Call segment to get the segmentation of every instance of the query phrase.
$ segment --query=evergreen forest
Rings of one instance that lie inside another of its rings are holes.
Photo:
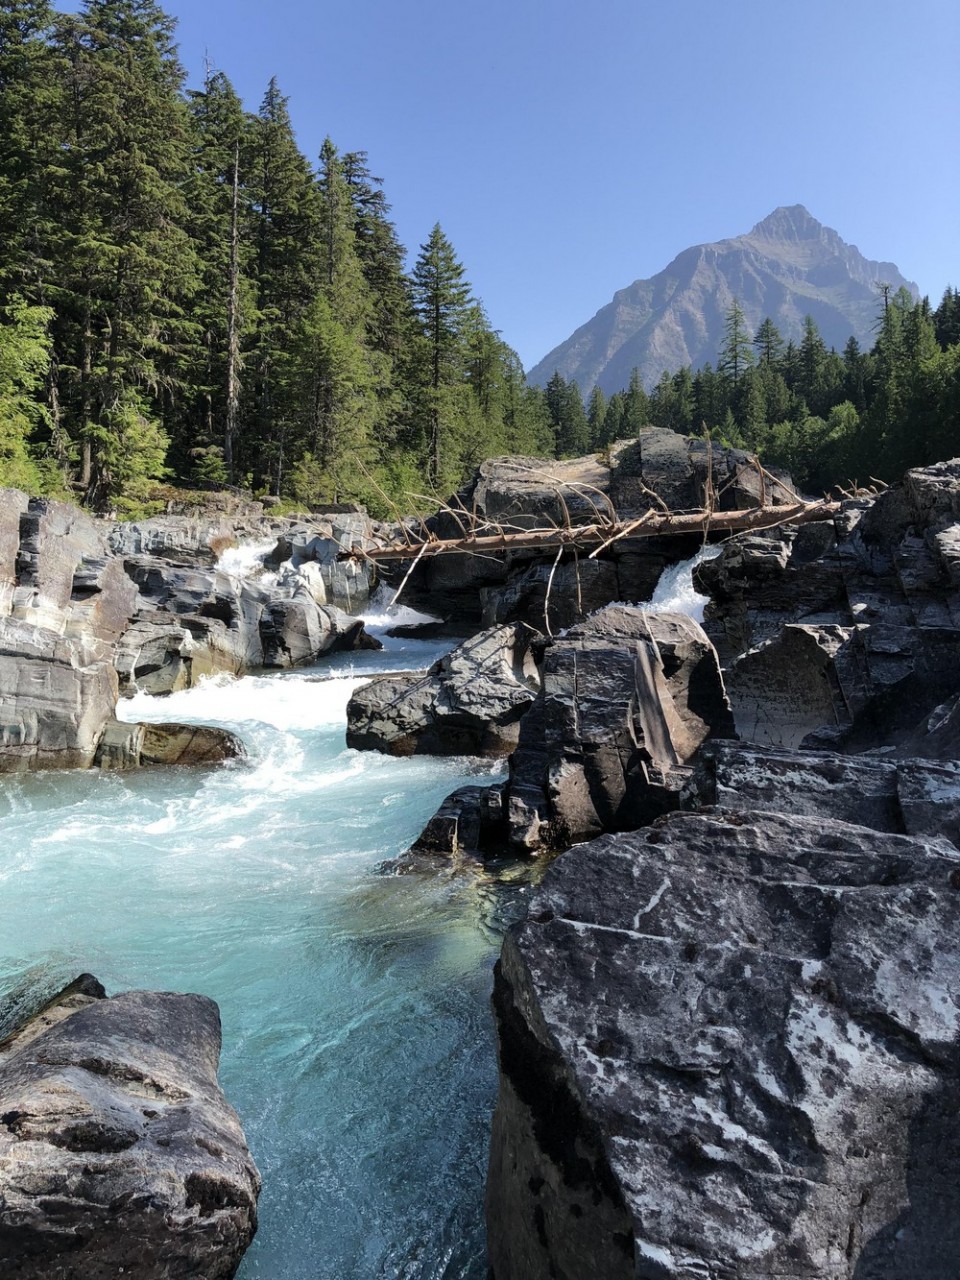
[[[877,343],[866,353],[852,339],[841,355],[827,349],[810,319],[799,343],[785,343],[769,319],[752,336],[734,302],[716,367],[665,374],[649,394],[635,375],[627,389],[608,398],[596,389],[585,406],[578,387],[557,373],[543,390],[527,385],[519,358],[494,329],[454,248],[438,223],[410,257],[398,238],[385,192],[364,151],[342,151],[328,138],[315,158],[300,152],[281,85],[271,80],[256,111],[244,106],[225,73],[210,67],[201,88],[188,88],[175,43],[175,22],[152,0],[85,0],[77,13],[59,13],[45,0],[0,0],[0,484],[80,501],[96,510],[132,515],[161,509],[170,485],[202,490],[232,486],[310,506],[359,500],[381,515],[403,494],[449,494],[482,458],[508,452],[563,457],[601,449],[649,424],[716,436],[790,468],[801,485],[818,488],[850,478],[892,478],[907,465],[960,453],[960,301],[950,289],[936,310],[906,294],[878,295]]]
[[[786,468],[800,487],[814,493],[847,483],[892,482],[908,468],[960,455],[960,291],[948,287],[937,309],[903,289],[894,292],[879,284],[875,343],[868,352],[851,336],[841,354],[827,348],[812,317],[806,317],[800,342],[786,341],[768,317],[752,335],[736,298],[726,314],[724,340],[716,364],[664,374],[648,394],[634,371],[629,387],[608,397],[595,387],[585,408],[574,386],[555,373],[546,390],[548,405],[563,424],[556,436],[573,452],[601,449],[647,424],[695,435],[708,435],[722,443],[755,452],[769,464]]]

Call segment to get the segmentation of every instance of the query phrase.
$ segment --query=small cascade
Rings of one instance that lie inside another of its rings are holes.
[[[723,543],[703,546],[695,556],[671,566],[663,571],[650,601],[641,607],[648,612],[671,612],[685,614],[701,624],[709,597],[696,592],[693,581],[693,572],[698,565],[719,556],[723,549]]]

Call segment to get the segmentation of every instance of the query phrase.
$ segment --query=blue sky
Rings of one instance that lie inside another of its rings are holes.
[[[365,149],[384,185],[402,241],[414,252],[438,220],[451,239],[491,320],[529,367],[632,280],[654,274],[687,245],[743,233],[779,204],[801,203],[869,257],[893,262],[937,302],[946,284],[960,285],[960,4],[955,0],[729,0],[722,4],[705,0],[486,0],[483,5],[431,0],[160,0],[179,21],[181,55],[194,83],[200,81],[205,54],[232,79],[250,109],[256,109],[270,75],[277,74],[305,152],[313,158],[327,132],[341,150]]]

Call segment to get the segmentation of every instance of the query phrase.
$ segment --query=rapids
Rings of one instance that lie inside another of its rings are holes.
[[[521,911],[525,888],[452,878],[378,875],[378,865],[406,849],[446,794],[467,780],[494,780],[500,767],[471,759],[395,759],[344,747],[345,706],[354,687],[377,671],[424,668],[451,644],[383,637],[390,621],[413,622],[419,616],[374,600],[367,624],[386,641],[384,651],[338,655],[309,670],[236,679],[220,677],[164,699],[138,694],[118,709],[124,719],[216,723],[241,735],[250,756],[213,770],[157,769],[140,773],[50,772],[0,778],[0,997],[34,980],[51,988],[89,970],[112,992],[135,987],[203,992],[219,1002],[224,1030],[221,1083],[241,1119],[264,1180],[259,1232],[238,1273],[245,1280],[482,1280],[486,1273],[482,1204],[488,1129],[497,1083],[493,1029],[489,1008],[492,968],[505,924]],[[697,610],[688,564],[667,571],[651,607]],[[262,573],[265,544],[241,549],[224,569],[236,573]]]

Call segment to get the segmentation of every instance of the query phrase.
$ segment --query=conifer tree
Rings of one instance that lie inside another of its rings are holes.
[[[744,314],[738,300],[734,297],[727,313],[724,326],[724,339],[717,365],[718,372],[728,379],[733,388],[736,387],[743,372],[753,364],[752,339],[747,328]]]
[[[463,381],[463,339],[471,292],[464,269],[438,222],[421,248],[413,273],[413,298],[426,342],[425,409],[427,420],[427,476],[430,484],[437,488],[447,473],[457,469],[455,447],[451,438],[456,426],[458,398],[454,391]]]
[[[289,440],[296,416],[295,370],[289,341],[316,296],[321,274],[318,194],[309,165],[295,142],[287,101],[274,78],[269,83],[258,113],[251,123],[247,164],[249,198],[252,206],[253,272],[256,295],[256,322],[248,357],[248,392],[244,411],[245,459],[250,463],[255,490],[268,482],[276,493],[282,489]]]
[[[592,390],[588,401],[587,414],[589,429],[589,445],[592,450],[601,449],[610,442],[606,433],[606,426],[607,402],[603,391],[598,384]]]
[[[176,368],[189,336],[183,307],[199,286],[198,261],[186,229],[188,215],[183,189],[189,169],[189,121],[181,92],[183,75],[173,42],[174,23],[150,0],[87,0],[78,18],[61,19],[54,46],[66,69],[65,118],[62,123],[63,159],[57,175],[60,234],[51,249],[50,298],[57,310],[62,394],[72,400],[73,419],[82,447],[81,486],[92,503],[105,502],[161,473],[167,440],[154,406],[167,413],[179,393]]]
[[[199,398],[192,401],[179,429],[194,460],[192,469],[205,480],[235,479],[234,450],[238,432],[242,383],[244,338],[252,328],[254,304],[250,276],[249,225],[240,159],[245,155],[248,124],[240,99],[223,72],[208,71],[203,90],[189,93],[194,140],[194,165],[187,191],[191,214],[190,227],[201,264],[202,282],[192,314],[199,331],[190,380]],[[203,439],[197,439],[198,417],[203,427]]]

